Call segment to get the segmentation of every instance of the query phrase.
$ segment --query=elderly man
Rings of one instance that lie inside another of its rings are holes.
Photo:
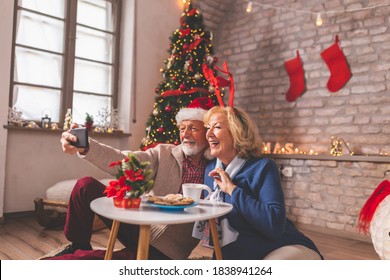
[[[149,161],[151,169],[155,171],[153,178],[155,182],[151,192],[155,195],[163,195],[181,192],[181,184],[186,183],[203,183],[206,163],[211,157],[205,135],[206,131],[203,121],[203,114],[214,105],[212,100],[207,97],[201,97],[196,99],[186,108],[181,109],[176,116],[176,120],[179,127],[181,144],[177,146],[169,144],[161,144],[145,151],[137,151],[133,152],[140,161]],[[64,232],[66,237],[71,243],[62,251],[56,255],[72,254],[78,249],[90,250],[94,213],[90,208],[91,201],[104,195],[105,186],[90,176],[78,180],[71,194]],[[152,225],[149,258],[154,259],[186,259],[199,242],[191,236],[192,224],[184,224],[180,225]],[[77,148],[70,144],[77,141],[77,137],[65,131],[60,139],[64,153],[75,154],[99,168],[113,175],[116,171],[109,167],[109,163],[120,160],[130,151],[120,151],[89,138],[89,149]],[[139,226],[121,223],[117,238],[128,249],[136,253],[138,241]],[[111,226],[112,221],[102,218],[106,225]]]

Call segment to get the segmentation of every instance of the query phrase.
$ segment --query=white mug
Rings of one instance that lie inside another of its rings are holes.
[[[206,185],[204,184],[190,183],[186,183],[182,185],[183,192],[183,196],[185,197],[189,197],[193,198],[195,202],[198,202],[201,196],[202,190],[206,190],[208,193],[206,197],[203,199],[208,199],[211,193],[211,189]]]

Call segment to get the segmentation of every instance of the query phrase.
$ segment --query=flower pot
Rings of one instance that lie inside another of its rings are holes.
[[[88,131],[91,132],[93,128],[93,123],[85,123],[85,126]]]
[[[125,209],[134,208],[139,208],[141,204],[141,198],[127,198],[113,197],[114,206],[120,208],[127,208]]]

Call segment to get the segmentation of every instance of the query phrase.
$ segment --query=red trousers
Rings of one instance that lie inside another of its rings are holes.
[[[94,199],[105,196],[103,193],[105,186],[97,180],[91,177],[84,177],[77,181],[72,191],[69,202],[64,233],[67,239],[72,242],[83,244],[88,244],[90,243],[93,230],[93,224],[95,213],[90,209],[90,204]],[[139,226],[124,223],[120,223],[117,239],[128,249],[136,255],[138,243],[139,231]],[[149,253],[149,259],[167,259],[169,258],[152,246],[150,246]],[[99,216],[107,227],[111,228],[112,224],[112,220]]]

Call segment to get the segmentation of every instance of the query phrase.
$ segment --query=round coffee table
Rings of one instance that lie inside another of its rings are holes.
[[[91,202],[91,209],[97,214],[113,220],[113,221],[106,252],[105,259],[111,259],[120,223],[124,223],[140,225],[139,240],[137,254],[137,259],[147,259],[149,252],[150,232],[152,224],[180,224],[204,220],[208,220],[210,225],[210,230],[213,241],[216,259],[222,259],[222,255],[216,226],[215,219],[228,213],[233,209],[232,205],[224,202],[213,203],[208,200],[200,200],[196,206],[174,211],[158,208],[148,204],[147,202],[143,201],[139,209],[130,209],[118,208],[114,206],[112,198],[102,197]]]

